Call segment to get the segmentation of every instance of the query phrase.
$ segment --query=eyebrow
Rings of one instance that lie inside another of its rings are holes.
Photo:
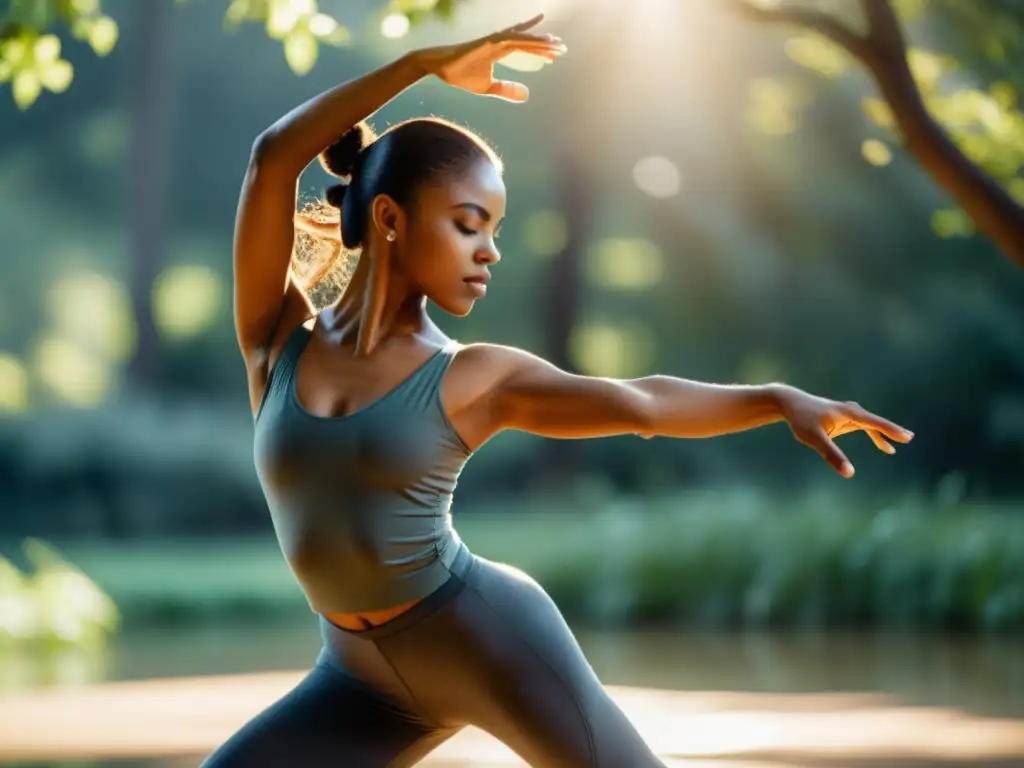
[[[474,211],[486,222],[490,222],[492,218],[491,213],[484,207],[478,204],[470,202],[464,202],[453,206],[453,208],[461,208]]]

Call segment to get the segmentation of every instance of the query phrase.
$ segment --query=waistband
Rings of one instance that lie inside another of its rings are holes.
[[[411,608],[385,623],[367,629],[351,630],[337,626],[321,616],[322,623],[330,631],[344,635],[372,640],[379,639],[399,632],[417,623],[438,610],[448,602],[456,597],[465,585],[466,577],[475,565],[476,560],[465,544],[460,541],[454,559],[448,567],[450,577],[438,588]]]

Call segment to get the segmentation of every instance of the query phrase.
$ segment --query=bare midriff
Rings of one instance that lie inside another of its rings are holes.
[[[355,613],[324,613],[324,617],[333,624],[343,629],[354,631],[366,630],[383,624],[399,616],[419,603],[422,599],[417,600],[379,611]]]

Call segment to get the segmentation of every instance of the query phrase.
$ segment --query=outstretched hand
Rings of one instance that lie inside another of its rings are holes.
[[[855,402],[839,402],[811,395],[796,389],[787,389],[782,398],[783,414],[794,435],[799,441],[818,452],[837,472],[848,478],[853,476],[854,468],[842,450],[835,444],[834,438],[856,431],[864,431],[880,450],[891,455],[896,452],[889,440],[901,443],[909,443],[913,437],[912,432],[888,420],[869,412]]]
[[[552,61],[567,51],[559,37],[531,32],[544,18],[542,13],[532,19],[487,36],[461,44],[428,48],[417,52],[416,56],[428,73],[435,75],[448,84],[476,94],[491,96],[514,102],[525,102],[530,94],[528,88],[523,83],[495,79],[493,69],[495,63],[514,52],[528,53]]]

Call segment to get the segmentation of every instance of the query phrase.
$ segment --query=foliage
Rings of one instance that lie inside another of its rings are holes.
[[[26,109],[35,102],[44,89],[61,94],[71,85],[74,73],[71,63],[62,57],[62,33],[76,40],[87,42],[98,56],[106,56],[118,43],[119,27],[115,19],[103,12],[100,0],[11,0],[7,13],[0,18],[0,84],[10,82],[14,101],[20,109]],[[315,66],[321,45],[341,46],[350,41],[351,31],[332,16],[319,10],[318,0],[228,0],[223,23],[228,32],[245,23],[264,24],[268,37],[281,42],[287,64],[296,75],[307,74]],[[386,14],[401,16],[414,25],[432,16],[451,18],[457,0],[389,0],[385,7]]]
[[[774,499],[740,490],[680,494],[658,498],[624,497],[589,498],[582,513],[581,499],[542,497],[530,503],[490,504],[485,515],[464,507],[456,513],[456,524],[464,540],[479,555],[522,568],[545,587],[570,619],[583,625],[613,627],[646,624],[705,628],[890,628],[991,633],[1024,631],[1024,519],[1010,509],[985,508],[912,495],[884,504],[858,503],[831,493],[807,493],[793,499]],[[219,542],[81,546],[71,550],[84,569],[114,596],[132,623],[186,622],[244,616],[265,618],[308,610],[271,537]],[[204,563],[201,568],[181,568],[185,560]]]
[[[77,568],[69,563],[51,546],[37,539],[29,539],[24,542],[24,555],[33,568],[31,574],[24,573],[8,560],[0,556],[0,648],[15,643],[70,645],[92,648],[102,645],[111,633],[115,632],[120,622],[119,612],[109,596]]]
[[[1019,203],[1024,204],[1024,113],[1020,108],[1018,93],[1022,82],[1013,74],[1024,69],[1024,6],[1001,2],[979,3],[969,0],[897,0],[892,4],[903,26],[929,40],[927,45],[907,45],[906,56],[915,81],[929,113],[940,123],[966,157],[996,179]],[[832,81],[846,74],[857,55],[824,31],[799,27],[785,44],[786,53],[794,62]],[[862,155],[871,165],[888,165],[894,156],[888,145],[900,142],[891,104],[876,95],[862,99],[863,112],[874,129],[873,135],[863,139]],[[769,5],[761,0],[741,0],[779,12],[777,8],[826,15],[828,21],[840,21],[852,31],[865,26],[853,2],[839,5],[832,0],[787,0]],[[942,237],[972,236],[975,224],[961,209],[937,210],[931,219],[934,231]]]

